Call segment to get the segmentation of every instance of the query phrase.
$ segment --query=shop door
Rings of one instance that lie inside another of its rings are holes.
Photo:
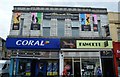
[[[46,77],[46,73],[47,67],[46,66],[46,62],[37,62],[36,65],[36,73],[35,71],[36,75],[35,73],[36,77]]]
[[[102,63],[103,73],[103,77],[115,77],[114,74],[113,61],[111,58],[102,58]]]
[[[74,77],[81,77],[80,64],[80,62],[74,62]]]

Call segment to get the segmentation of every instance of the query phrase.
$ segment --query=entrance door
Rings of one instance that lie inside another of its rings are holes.
[[[102,58],[102,63],[103,73],[103,77],[115,77],[114,74],[113,62],[112,58]]]
[[[80,62],[74,62],[74,77],[81,77],[80,64]]]

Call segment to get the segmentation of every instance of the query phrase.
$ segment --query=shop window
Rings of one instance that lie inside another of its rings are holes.
[[[32,74],[30,73],[31,63],[29,61],[21,60],[20,59],[19,65],[18,74],[24,76],[25,75],[26,76],[30,76]]]
[[[73,75],[72,71],[73,73],[72,68],[73,68],[72,63],[72,59],[65,59],[64,62],[64,68],[63,72],[66,68],[67,70],[67,74],[71,75],[72,73]]]
[[[99,59],[95,58],[97,59],[90,59],[86,58],[85,60],[83,57],[82,62],[82,76],[92,76],[90,77],[94,76],[97,70],[97,67],[100,66]]]

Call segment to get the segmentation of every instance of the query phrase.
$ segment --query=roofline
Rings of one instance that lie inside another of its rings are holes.
[[[44,7],[57,8],[66,8],[64,7],[73,8],[86,8],[91,9],[89,8],[96,9],[107,10],[107,8],[99,8],[87,7],[80,7],[76,6],[78,7],[74,6],[76,7],[64,6],[13,6],[14,8],[17,7]]]

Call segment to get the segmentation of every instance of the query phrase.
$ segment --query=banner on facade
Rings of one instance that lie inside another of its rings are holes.
[[[48,20],[52,19],[63,20],[68,19],[75,20],[79,20],[79,14],[77,13],[66,13],[62,12],[64,13],[43,13],[43,19],[47,19]]]
[[[6,43],[6,47],[9,49],[60,49],[60,40],[56,38],[7,38]]]

